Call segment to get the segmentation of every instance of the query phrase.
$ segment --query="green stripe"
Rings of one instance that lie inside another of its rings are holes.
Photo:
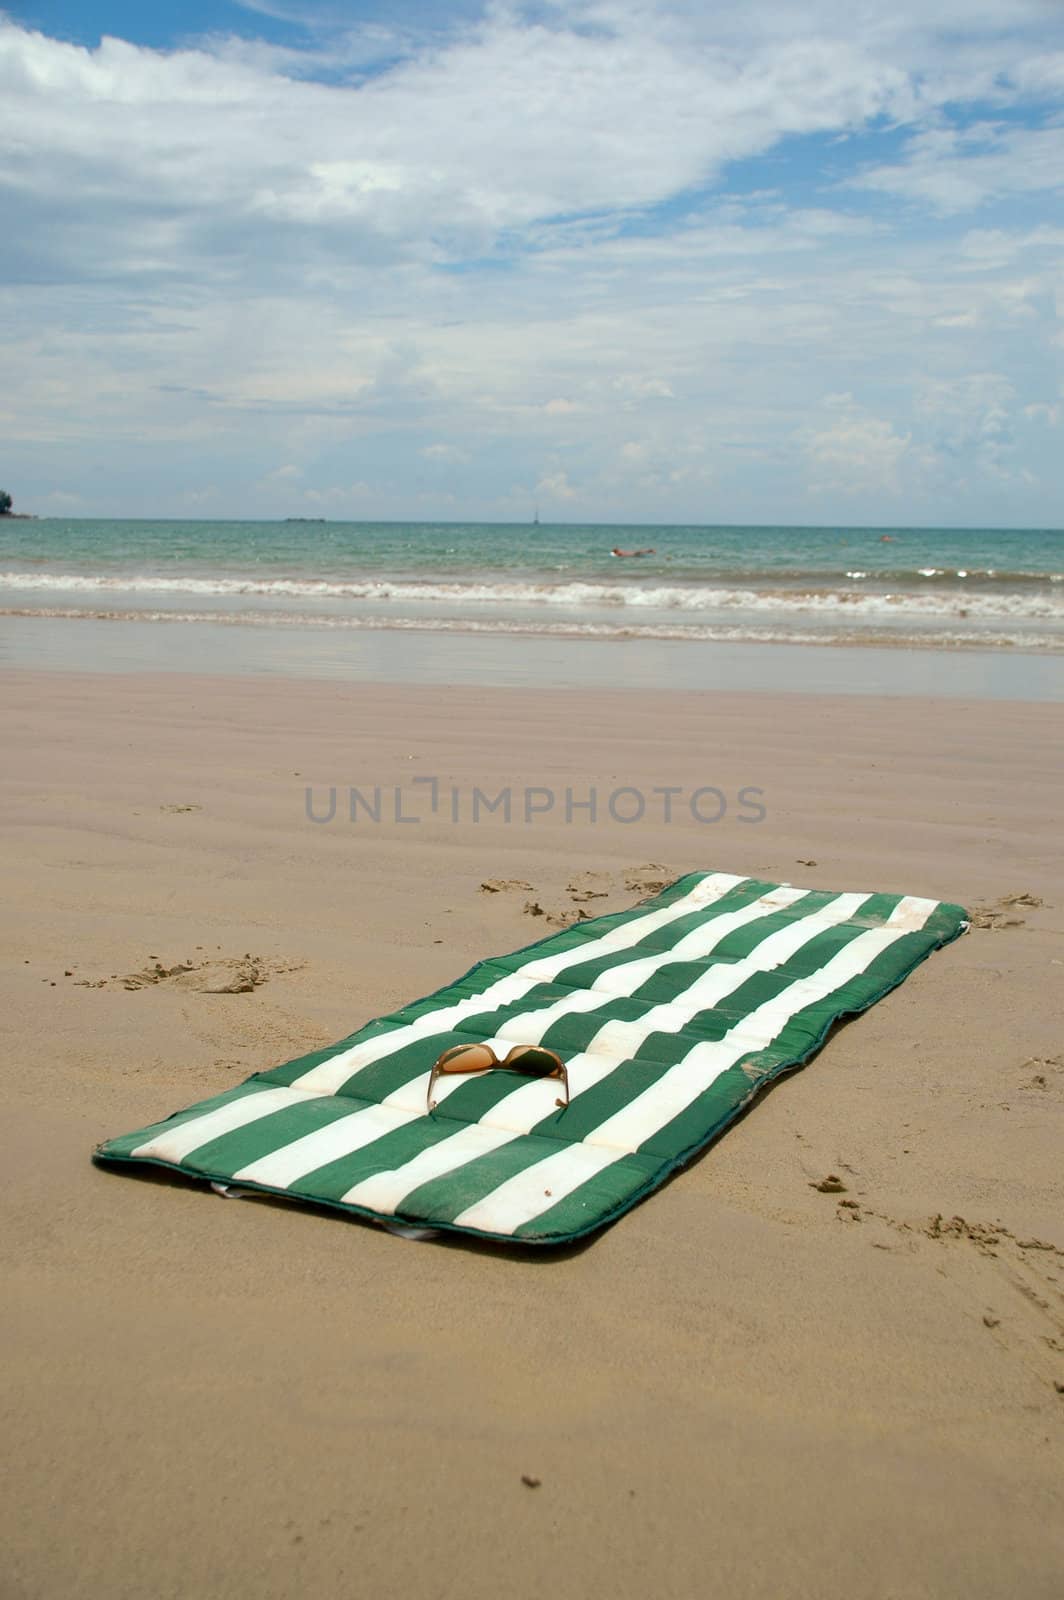
[[[869,929],[844,923],[816,934],[789,961],[787,966],[752,975],[734,993],[690,1018],[679,1031],[654,1030],[638,1047],[633,1056],[618,1063],[608,1076],[579,1096],[566,1115],[566,1137],[572,1140],[584,1138],[664,1075],[698,1043],[721,1038],[754,1009],[820,969],[832,957]],[[598,1015],[596,1027],[585,1029],[583,1043],[575,1048],[586,1049],[603,1021]],[[544,1042],[553,1040],[553,1028]],[[595,1019],[572,1019],[582,1023]],[[890,909],[898,902],[894,897]]]
[[[232,1102],[260,1092],[264,1085],[254,1076],[233,1089],[200,1102],[161,1121],[131,1133],[107,1140],[97,1147],[96,1156],[107,1159],[128,1159],[134,1150],[154,1138],[174,1131],[190,1121]]]
[[[563,1149],[556,1140],[529,1134],[516,1134],[510,1142],[466,1162],[451,1172],[423,1183],[403,1198],[395,1215],[402,1217],[416,1217],[438,1223],[451,1223],[464,1211],[479,1202],[501,1185]]]
[[[455,1027],[395,1046],[380,1060],[352,1073],[338,1094],[314,1094],[197,1147],[177,1166],[223,1182],[254,1162],[368,1108],[428,1071],[445,1044],[504,1034],[509,1022],[580,993],[614,970],[652,955],[666,957],[630,996],[597,991],[594,1011],[565,1014],[550,1026],[543,1041],[566,1057],[586,1048],[610,1019],[637,1024],[655,1007],[673,1005],[683,1016],[692,987],[706,974],[751,958],[773,933],[811,918],[838,897],[819,890],[731,931],[702,959],[667,959],[684,938],[780,887],[763,881],[742,880],[710,905],[684,912],[620,950],[592,954],[594,940],[680,900],[710,874],[693,872],[641,906],[573,926],[507,956],[481,962],[457,981],[322,1050],[314,1051],[145,1129],[108,1141],[97,1152],[101,1159],[128,1160],[135,1149],[210,1112],[271,1087],[287,1085],[363,1042],[379,1039],[463,1001],[472,1001],[535,959],[570,953],[578,958],[550,983],[531,983],[507,1006],[472,1011]],[[611,1062],[602,1081],[505,1144],[417,1187],[400,1201],[397,1216],[446,1226],[509,1180],[590,1135],[682,1060],[700,1043],[720,1040],[758,1008],[812,977],[865,931],[884,924],[900,897],[877,894],[842,924],[816,932],[780,967],[749,973],[733,993],[693,1013],[674,1029],[655,1028],[626,1061]],[[795,989],[796,1010],[767,1047],[747,1053],[631,1155],[622,1155],[573,1191],[518,1228],[513,1237],[536,1243],[575,1237],[622,1211],[725,1127],[762,1084],[815,1051],[839,1016],[864,1009],[897,983],[933,949],[962,932],[966,914],[959,906],[940,904],[920,932],[904,934],[830,994],[801,1006],[802,991]],[[345,1206],[343,1196],[370,1177],[401,1168],[469,1123],[491,1119],[496,1108],[527,1081],[518,1074],[500,1071],[464,1078],[433,1117],[422,1116],[295,1180],[288,1194]]]
[[[941,937],[920,931],[903,935],[896,943],[878,955],[863,972],[823,998],[794,1013],[770,1045],[759,1051],[747,1053],[674,1119],[640,1146],[640,1150],[671,1160],[712,1136],[730,1107],[732,1116],[755,1089],[804,1059],[821,1044],[829,1029],[841,1018],[867,1008],[895,986],[941,942]]]
[[[708,972],[721,965],[732,966],[753,956],[758,947],[775,934],[810,919],[839,897],[831,895],[811,895],[782,910],[771,913],[730,932],[708,956],[672,963],[660,969],[637,992],[638,997],[654,1004],[668,1003],[681,998],[687,990]]]
[[[731,1025],[715,1008],[699,1013],[680,1033],[651,1035],[634,1059],[619,1065],[607,1078],[585,1093],[561,1116],[555,1113],[534,1127],[528,1145],[523,1138],[468,1163],[419,1187],[404,1199],[396,1214],[448,1222],[517,1172],[543,1157],[539,1139],[549,1134],[553,1140],[545,1153],[555,1153],[558,1137],[574,1144],[647,1088],[647,1083],[661,1076],[704,1037],[722,1037]],[[844,923],[815,935],[794,957],[788,968],[753,976],[740,990],[760,994],[756,1005],[781,993],[799,979],[819,969],[841,949],[869,930]],[[567,1017],[549,1031],[545,1039],[556,1049],[563,1043],[575,1050],[584,1049],[604,1023],[601,1012]],[[638,1021],[648,1007],[630,997],[615,997],[609,1007],[610,1020]],[[864,913],[877,925],[896,907],[897,898],[885,897],[885,903]],[[648,1059],[651,1041],[665,1041]],[[459,1110],[447,1101],[452,1115]],[[741,1014],[754,1008],[746,1004]]]
[[[526,1135],[419,1187],[404,1198],[396,1214],[438,1222],[449,1222],[507,1180],[557,1151],[556,1141],[544,1146],[542,1137],[549,1129],[572,1144],[585,1135],[581,1125],[593,1117],[589,1132],[647,1088],[646,1060],[631,1060],[582,1097],[561,1118],[555,1115]],[[815,936],[793,959],[789,974],[781,970],[757,975],[743,989],[758,987],[769,1000],[820,968],[849,943],[869,930],[842,924]],[[787,1021],[772,1047],[759,1055],[784,1059],[796,1048],[808,1048],[822,1024],[822,1015],[839,1010],[830,1000],[809,1005]],[[570,1196],[570,1210],[575,1214],[583,1202],[585,1188],[601,1199],[634,1188],[631,1169],[621,1161],[603,1170]],[[661,1076],[701,1040],[687,1031],[653,1038],[667,1038],[673,1061],[667,1065],[658,1057],[651,1062],[654,1079]],[[705,1037],[720,1039],[731,1026],[713,1009],[695,1019]],[[882,988],[883,978],[874,974],[865,982],[851,978],[837,993],[856,998]],[[728,1083],[714,1098],[734,1102],[736,1081],[730,1070]],[[640,1147],[640,1153],[659,1156],[664,1153],[657,1135]],[[517,1230],[522,1237],[541,1231],[538,1220]],[[872,962],[873,967],[885,965],[893,947]],[[896,898],[889,907],[873,908],[873,917],[894,909]],[[743,1075],[743,1096],[753,1091],[750,1080]],[[586,1106],[594,1096],[600,1102],[594,1114]],[[641,1183],[646,1183],[650,1169],[643,1167]],[[612,1110],[603,1110],[602,1100],[612,1102]],[[619,1078],[624,1077],[624,1088],[618,1089]],[[754,1007],[743,1007],[742,1016]]]
[[[322,1199],[336,1200],[360,1183],[382,1172],[398,1169],[441,1141],[452,1137],[464,1127],[487,1116],[498,1103],[530,1080],[512,1072],[493,1072],[472,1076],[457,1087],[435,1115],[422,1117],[356,1151],[338,1158],[300,1179],[295,1187]],[[560,1129],[561,1120],[557,1112],[542,1125],[549,1132],[555,1130],[549,1148],[555,1151],[565,1136]]]
[[[311,1069],[360,1044],[406,1027],[435,1011],[441,1011],[483,993],[499,981],[515,976],[530,959],[543,959],[575,949],[684,898],[708,874],[690,874],[643,906],[577,925],[538,942],[509,957],[488,959],[472,969],[461,980],[374,1022],[342,1042],[262,1075],[264,1081],[289,1087]],[[566,997],[574,985],[567,983],[534,985],[509,1005],[470,1015],[459,1026],[401,1046],[367,1066],[355,1069],[335,1093],[371,1099],[383,1099],[426,1071],[449,1044],[483,1040],[495,1036],[509,1019]],[[695,919],[707,916],[706,908],[691,914]]]
[[[653,1181],[659,1163],[635,1155],[625,1155],[576,1188],[548,1209],[514,1230],[513,1239],[528,1241],[551,1241],[582,1233],[598,1219],[605,1219],[622,1207],[627,1208]]]
[[[610,970],[672,949],[691,933],[706,927],[721,917],[739,911],[771,891],[774,886],[764,881],[749,879],[744,881],[707,906],[697,907],[668,923],[653,930],[636,943],[619,951],[606,953],[565,969],[564,982],[570,988],[591,988],[597,979]]]
[[[290,1086],[312,1069],[359,1045],[407,1026],[430,1012],[475,996],[503,978],[512,976],[507,969],[490,961],[485,961],[455,984],[421,1000],[411,1003],[399,1011],[374,1021],[338,1043],[287,1063],[261,1075],[263,1081],[278,1086]]]
[[[686,875],[656,895],[627,910],[572,924],[565,930],[548,936],[498,960],[512,971],[534,958],[546,958],[570,952],[583,944],[588,944],[653,913],[666,909],[691,893],[701,881],[714,875],[708,872],[695,872]]]
[[[361,1098],[384,1099],[430,1069],[437,1056],[452,1044],[491,1039],[504,1032],[512,1020],[568,999],[575,989],[589,986],[573,982],[575,971],[598,976],[616,966],[621,968],[631,956],[630,950],[607,953],[556,980],[535,985],[508,1004],[465,1017],[455,1028],[415,1041],[365,1067],[356,1070],[338,1092],[344,1094],[356,1093]],[[610,1016],[636,1021],[650,1002],[631,1001],[603,990],[601,1003],[596,1011],[562,1018],[550,1027],[543,1041],[561,1054],[579,1052]],[[729,892],[717,902],[656,930],[652,936],[655,954],[666,952],[695,928],[704,926],[730,911],[740,910],[775,887],[763,882],[750,881]],[[784,913],[768,913],[752,927],[771,923],[770,932],[794,919]],[[820,905],[836,897],[821,895]],[[637,946],[642,960],[649,951]],[[756,935],[749,933],[750,948]]]
[[[182,1159],[181,1166],[187,1170],[228,1178],[254,1161],[283,1148],[298,1139],[351,1115],[359,1109],[357,1104],[328,1095],[316,1096],[307,1095],[296,1105],[278,1110],[242,1127],[220,1135],[197,1147]]]
[[[378,1174],[399,1168],[456,1132],[456,1124],[427,1116],[393,1131],[363,1148],[328,1162],[299,1180],[293,1188],[307,1197],[335,1203],[357,1185]]]

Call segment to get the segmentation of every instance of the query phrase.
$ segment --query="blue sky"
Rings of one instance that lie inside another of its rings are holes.
[[[54,0],[31,0],[31,4],[8,7],[8,15],[27,27],[59,39],[95,47],[105,33],[153,48],[172,48],[191,38],[217,31],[246,33],[247,37],[264,36],[283,40],[292,38],[292,25],[275,22],[262,13],[253,13],[234,3],[204,4],[186,3],[182,0],[157,0],[150,6],[127,0],[123,3],[96,5]]]
[[[238,3],[132,6],[36,0],[0,11],[0,360],[0,481],[26,510],[68,515],[285,516],[524,519],[533,501],[553,520],[985,523],[1061,526],[1064,502],[1064,8],[1052,0],[763,1],[711,11],[692,0],[561,0],[530,5]]]

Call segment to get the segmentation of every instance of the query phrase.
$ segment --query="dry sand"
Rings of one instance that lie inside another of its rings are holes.
[[[1058,1597],[1064,1584],[1064,1221],[1060,1180],[1064,1106],[1060,706],[908,700],[470,690],[8,672],[3,676],[4,1074],[1,1595],[22,1597],[550,1596]],[[92,1146],[353,1028],[550,928],[547,919],[629,905],[651,883],[698,867],[750,873],[812,885],[917,892],[980,908],[976,926],[763,1098],[718,1145],[606,1233],[570,1254],[522,1254],[460,1243],[409,1243],[369,1226],[285,1204],[224,1201],[194,1184],[94,1169]],[[308,822],[303,788],[401,786],[408,809],[424,812],[430,774],[467,803],[472,787],[653,788],[763,789],[764,822],[696,824],[682,800],[668,825],[656,799],[642,823],[537,821]],[[834,1172],[845,1193],[815,1187]]]

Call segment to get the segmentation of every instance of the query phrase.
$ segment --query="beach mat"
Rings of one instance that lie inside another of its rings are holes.
[[[721,873],[695,872],[632,909],[577,923],[513,954],[480,962],[455,983],[362,1027],[348,1039],[252,1077],[239,1086],[96,1148],[101,1163],[149,1163],[215,1183],[320,1204],[386,1223],[449,1230],[500,1241],[559,1246],[615,1220],[720,1134],[766,1084],[810,1058],[840,1018],[865,1010],[903,980],[920,961],[967,929],[967,913],[961,907],[906,895],[809,890]],[[509,1069],[437,1080],[438,1110],[426,1112],[429,1070],[445,1047],[474,1041],[491,1043],[500,1057],[515,1044],[544,1044],[566,1061],[572,1103],[560,1109],[558,1079],[531,1079]]]

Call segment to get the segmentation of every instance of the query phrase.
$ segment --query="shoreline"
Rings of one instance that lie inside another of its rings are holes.
[[[754,647],[795,646],[818,649],[867,650],[1006,653],[1013,656],[1064,656],[1064,638],[1018,642],[986,632],[943,638],[926,629],[923,634],[867,629],[848,634],[804,631],[800,623],[773,632],[769,626],[743,623],[670,624],[610,623],[500,617],[390,616],[259,612],[152,610],[145,608],[112,609],[47,606],[0,606],[0,620],[188,626],[293,630],[308,633],[420,633],[445,636],[451,634],[525,640],[552,638],[608,644],[638,640],[647,643],[710,645],[741,644]]]
[[[229,677],[264,677],[324,682],[495,684],[512,687],[661,690],[971,699],[1064,702],[1064,659],[1054,653],[967,649],[955,650],[645,638],[604,638],[386,628],[225,627],[211,621],[164,628],[153,622],[110,622],[9,616],[0,620],[0,671],[33,670],[79,673],[90,663],[93,670],[121,675],[149,671]]]

